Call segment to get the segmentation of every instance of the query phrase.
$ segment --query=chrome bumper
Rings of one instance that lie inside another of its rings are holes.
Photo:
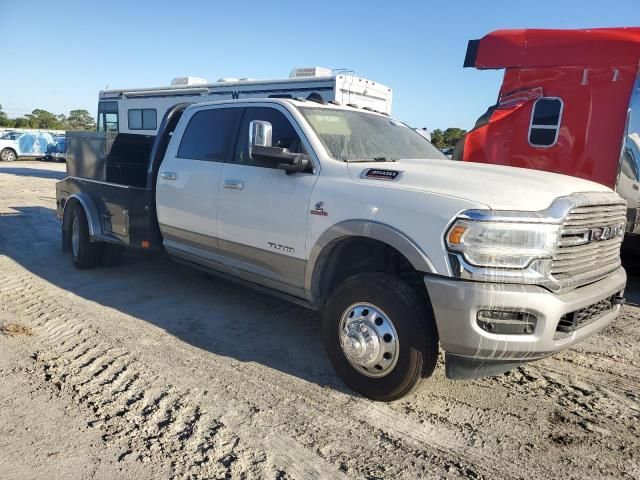
[[[557,334],[558,323],[563,315],[580,310],[606,298],[622,294],[626,284],[626,272],[621,268],[596,283],[561,294],[555,294],[539,286],[473,282],[426,274],[424,279],[433,308],[441,344],[447,355],[447,376],[454,378],[474,378],[501,373],[525,362],[542,358],[565,348],[597,332],[609,324],[619,315],[621,305],[614,305],[610,311],[571,333],[561,336]],[[535,315],[537,319],[535,330],[530,334],[496,334],[483,330],[477,323],[477,312],[486,308],[523,311]]]

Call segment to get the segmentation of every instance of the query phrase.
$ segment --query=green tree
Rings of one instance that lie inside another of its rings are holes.
[[[443,131],[439,129],[435,129],[431,134],[431,141],[436,147],[440,149],[444,149],[453,148],[462,137],[466,134],[466,130],[458,128],[448,128]]]
[[[466,130],[458,128],[447,128],[444,132],[444,138],[446,145],[450,148],[455,147],[459,140],[466,134]]]
[[[12,121],[8,118],[7,114],[2,110],[2,106],[0,103],[0,127],[7,127],[11,126]]]
[[[73,130],[95,130],[95,121],[88,111],[81,109],[76,110],[70,110],[69,116],[66,120],[65,125],[68,129]]]
[[[28,118],[24,117],[19,117],[13,120],[13,124],[12,126],[16,128],[30,128],[30,121]]]
[[[434,146],[439,149],[443,149],[446,148],[444,141],[444,137],[443,132],[441,129],[434,129],[431,133],[431,141]]]
[[[35,109],[31,114],[27,114],[26,117],[29,121],[29,125],[31,128],[44,129],[62,129],[63,127],[58,118],[52,113],[45,110],[39,109]]]

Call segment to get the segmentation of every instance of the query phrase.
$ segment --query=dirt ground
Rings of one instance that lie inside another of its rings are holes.
[[[0,163],[0,479],[69,479],[232,478],[309,479],[318,478],[539,478],[640,478],[640,278],[630,277],[624,314],[610,328],[569,350],[498,377],[474,381],[452,381],[445,379],[443,364],[415,395],[390,404],[371,402],[346,389],[335,376],[322,349],[318,317],[311,311],[178,265],[164,256],[128,255],[123,266],[79,272],[61,252],[59,222],[55,216],[55,181],[64,177],[64,165],[35,162]]]

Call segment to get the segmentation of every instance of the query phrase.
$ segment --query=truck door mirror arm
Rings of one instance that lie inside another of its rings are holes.
[[[288,174],[310,171],[310,160],[308,155],[300,153],[293,153],[285,148],[266,146],[252,145],[252,158],[270,161],[274,162],[278,169],[284,170]]]
[[[309,158],[306,154],[298,153],[292,153],[288,149],[272,146],[272,126],[270,122],[257,120],[252,120],[249,126],[249,157],[253,159],[258,158],[276,163],[278,169],[284,170],[288,174],[309,171],[310,162]]]

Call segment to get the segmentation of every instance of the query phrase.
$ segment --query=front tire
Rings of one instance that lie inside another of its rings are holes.
[[[329,358],[338,375],[351,389],[373,400],[390,401],[405,396],[418,386],[421,380],[431,375],[436,365],[438,352],[438,336],[433,314],[427,300],[405,282],[394,276],[382,273],[365,273],[346,279],[335,291],[328,300],[323,318],[323,333],[325,348]]]
[[[0,153],[0,160],[8,162],[12,162],[17,160],[17,156],[15,151],[9,148],[4,148]]]
[[[102,244],[99,242],[91,242],[88,226],[88,221],[82,205],[76,204],[73,208],[70,219],[70,229],[68,237],[69,249],[71,251],[73,264],[80,269],[88,269],[96,267],[99,262]]]

